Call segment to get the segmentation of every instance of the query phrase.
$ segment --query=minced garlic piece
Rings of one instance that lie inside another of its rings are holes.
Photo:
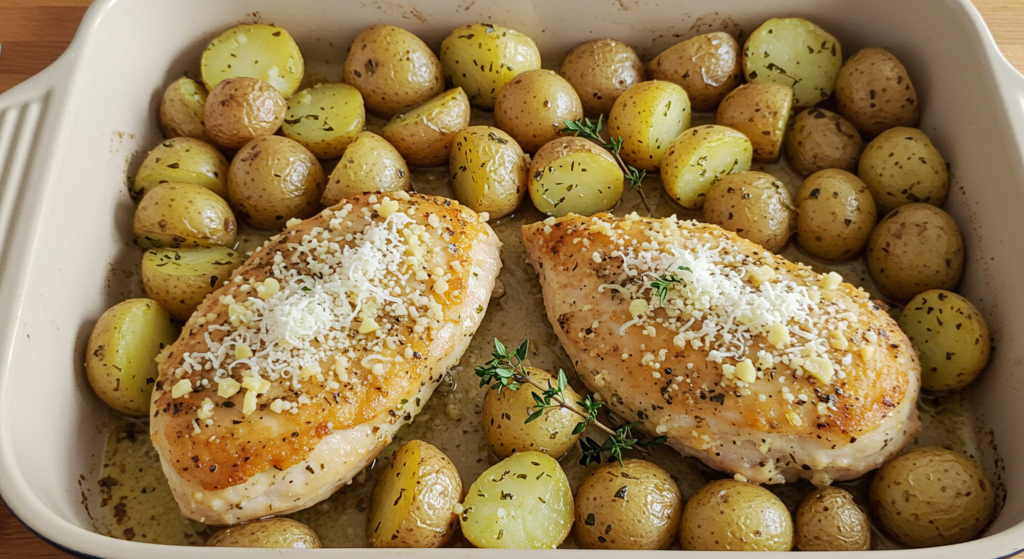
[[[286,402],[281,399],[275,399],[269,406],[271,410],[276,413],[281,413],[286,407]]]
[[[649,305],[647,301],[642,299],[636,299],[631,302],[629,306],[629,311],[632,317],[635,318],[649,311]]]
[[[319,365],[314,363],[309,366],[302,367],[300,370],[300,380],[304,381],[316,375],[321,373]]]
[[[827,358],[817,357],[808,357],[803,361],[802,368],[809,374],[821,382],[827,384],[832,380],[834,374],[833,365]]]
[[[241,387],[241,384],[231,378],[217,379],[218,387],[217,395],[223,398],[229,398],[237,394]]]
[[[842,332],[838,330],[834,330],[831,335],[829,342],[830,346],[835,349],[841,350],[845,350],[849,347],[849,343]]]
[[[841,275],[831,270],[824,278],[822,282],[822,288],[829,290],[836,289],[842,283],[843,279]]]
[[[776,323],[771,326],[768,337],[768,342],[777,348],[782,348],[790,344],[790,335],[788,329],[782,324]]]
[[[238,360],[249,359],[254,355],[250,347],[243,343],[241,343],[235,346],[235,359]]]
[[[171,392],[172,398],[179,398],[187,394],[192,392],[192,387],[190,379],[182,379],[173,386]]]
[[[873,356],[875,352],[874,346],[868,345],[864,345],[860,347],[860,353],[862,360],[866,362],[870,360]]]
[[[477,215],[481,221],[485,223],[489,221],[490,219],[489,212],[481,212]]]
[[[759,287],[763,282],[770,281],[776,277],[775,271],[769,266],[764,265],[751,271],[750,276],[752,282],[755,287]]]
[[[255,392],[259,394],[264,394],[270,389],[271,385],[270,381],[261,378],[257,376],[250,375],[243,379],[241,386],[251,392]]]
[[[382,202],[373,206],[373,209],[379,213],[381,217],[386,218],[398,211],[399,207],[397,200],[393,200],[387,197],[385,197]]]
[[[205,398],[200,407],[197,413],[197,418],[205,420],[211,418],[213,414],[214,404],[210,398]]]
[[[367,318],[361,322],[361,323],[357,331],[361,334],[365,334],[374,332],[379,329],[379,324],[372,318]]]
[[[244,397],[242,410],[243,414],[248,415],[252,413],[256,409],[257,405],[257,395],[254,391],[250,390],[246,392]]]
[[[298,218],[290,218],[290,219],[286,221],[286,228],[291,228],[296,226],[303,222],[302,221],[302,220]]]
[[[802,420],[800,416],[795,412],[791,410],[787,410],[785,413],[785,417],[791,425],[798,427],[802,425]]]
[[[753,383],[756,379],[756,370],[750,359],[745,359],[735,367],[734,374],[740,380],[747,383]]]
[[[438,279],[433,286],[433,291],[439,294],[443,294],[447,292],[449,288],[448,282],[443,279]]]

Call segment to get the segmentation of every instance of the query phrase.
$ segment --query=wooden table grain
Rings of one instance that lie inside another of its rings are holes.
[[[0,0],[0,94],[38,73],[55,60],[69,44],[89,4],[90,0]],[[1024,72],[1024,0],[972,0],[984,17],[1003,53],[1018,70]],[[67,558],[71,556],[52,547],[25,528],[4,505],[0,504],[0,558],[37,559]],[[1024,559],[1024,552],[1016,557]]]

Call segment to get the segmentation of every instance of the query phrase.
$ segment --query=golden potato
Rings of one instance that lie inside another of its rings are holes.
[[[277,89],[283,98],[289,97],[300,87],[304,74],[304,61],[298,46],[288,32],[277,26],[261,24],[247,24],[231,28],[212,41],[202,55],[201,66],[202,77],[209,91],[223,80],[240,77],[254,78],[269,83]]]
[[[688,94],[693,110],[700,111],[712,110],[724,99],[726,95],[742,83],[741,56],[739,43],[730,35],[723,32],[712,32],[694,37],[674,45],[657,56],[650,64],[650,72],[652,79],[672,82],[681,86]]]
[[[920,118],[920,108],[915,89],[905,68],[895,56],[882,48],[866,48],[856,53],[843,64],[835,84],[836,99],[840,113],[847,119],[867,138],[871,138],[888,129],[899,126],[914,127]]]
[[[367,109],[381,117],[388,118],[422,104],[443,91],[444,81],[441,64],[437,57],[424,42],[415,35],[396,26],[379,24],[368,27],[358,34],[349,49],[344,65],[344,81],[355,87],[363,96]]]
[[[927,547],[956,544],[973,539],[985,528],[994,513],[994,491],[982,467],[976,462],[958,452],[934,447],[923,447],[912,450],[885,463],[874,475],[870,489],[870,503],[872,511],[889,534],[902,544],[911,547]]]
[[[315,549],[323,547],[318,535],[309,527],[297,521],[287,518],[266,518],[222,529],[211,536],[205,545],[213,547],[241,547],[285,549]]]
[[[586,139],[573,137],[555,139],[544,145],[532,160],[529,173],[529,190],[532,201],[539,210],[549,215],[559,217],[573,213],[581,215],[589,215],[610,210],[619,200],[623,191],[624,174],[614,157],[606,150]]]
[[[866,146],[859,162],[858,176],[866,183],[874,198],[880,215],[884,215],[903,205],[920,202],[941,206],[946,199],[949,181],[946,162],[925,133],[915,128],[896,127],[881,133]]]
[[[240,77],[222,81],[210,92],[205,107],[204,120],[209,134],[216,144],[224,148],[232,149],[241,147],[254,139],[274,134],[283,123],[287,109],[285,100],[275,88],[266,82],[246,77]]]
[[[795,200],[797,208],[796,241],[805,250],[814,256],[828,261],[845,261],[856,257],[864,248],[877,221],[877,214],[873,198],[864,183],[853,174],[839,169],[826,169],[814,173],[803,182]]]
[[[752,144],[744,134],[727,127],[715,125],[704,125],[687,130],[671,143],[661,165],[660,173],[663,187],[676,202],[688,209],[699,209],[703,207],[707,193],[713,185],[729,174],[746,172],[750,169],[753,152]]]
[[[524,72],[515,77],[502,88],[495,102],[494,113],[496,126],[506,132],[519,143],[525,152],[533,154],[545,144],[561,135],[561,130],[566,127],[566,121],[582,120],[583,111],[579,96],[570,84],[564,78],[549,70],[539,69]]]
[[[841,169],[852,173],[856,172],[857,164],[864,147],[863,141],[855,127],[839,115],[823,109],[812,107],[797,114],[785,136],[784,153],[793,170],[805,177],[823,169]]]
[[[645,80],[643,65],[635,51],[626,44],[610,39],[603,39],[586,43],[576,47],[566,55],[562,62],[560,73],[574,88],[580,99],[586,116],[595,118],[609,113],[615,101],[622,92]]]
[[[158,185],[170,182],[180,182],[198,185],[208,189],[223,198],[227,197],[226,181],[229,165],[227,160],[217,148],[201,140],[187,137],[180,137],[163,141],[147,155],[135,177],[129,193],[134,197],[141,197]]]
[[[365,122],[365,114],[363,100],[359,92],[352,86],[341,83],[322,83],[298,92],[287,101],[287,108],[282,127],[282,133],[288,138],[296,141],[320,159],[331,159],[339,157],[347,147],[363,129]]]
[[[908,336],[919,356],[922,374],[922,387],[931,390],[949,391],[963,388],[977,377],[987,364],[991,356],[992,343],[988,327],[981,313],[967,299],[953,292],[937,289],[923,292],[912,299],[903,310],[898,322],[899,326]]]
[[[408,167],[397,150],[383,138],[365,130],[347,147],[341,159],[331,173],[320,202],[325,206],[331,206],[348,197],[363,193],[381,192],[407,191],[412,187]]]
[[[233,246],[237,233],[237,221],[226,201],[209,190],[200,186],[184,183],[163,183],[150,190],[142,200],[136,209],[133,226],[137,244],[143,248],[225,246]]]
[[[190,137],[207,142],[212,142],[204,123],[205,105],[208,93],[203,85],[187,77],[182,77],[169,84],[162,97],[159,110],[159,121],[165,138]]]
[[[703,221],[720,226],[762,246],[772,252],[779,252],[787,243],[795,228],[796,214],[788,191],[781,181],[769,174],[755,171],[725,175],[708,192],[703,210]]]
[[[843,60],[840,44],[834,37],[812,22],[801,18],[773,18],[768,20],[750,34],[744,46],[742,63],[745,76],[751,82],[765,82],[781,84],[793,88],[793,103],[795,107],[807,107],[822,101],[831,95]]]
[[[526,195],[529,160],[516,141],[500,129],[486,126],[472,126],[458,132],[453,143],[449,164],[449,171],[455,196],[460,202],[476,212],[487,212],[491,218],[500,218],[515,210]]]
[[[88,380],[95,393],[108,405],[125,414],[142,417],[149,415],[151,394],[158,375],[156,358],[159,353],[177,339],[179,331],[172,325],[169,314],[156,301],[140,298],[122,302],[104,312],[93,328],[86,347],[85,366]]]
[[[174,319],[183,322],[189,318],[204,298],[218,288],[243,261],[242,255],[235,251],[224,247],[207,247],[203,248],[156,249],[147,251],[143,257],[141,268],[142,281],[147,297],[156,301],[168,311]]]
[[[456,87],[462,87],[473,106],[488,110],[493,108],[499,91],[520,73],[541,68],[541,56],[533,40],[513,29],[487,24],[472,24],[457,28],[441,43],[440,60],[446,78]]]
[[[580,484],[575,497],[575,520],[573,531],[577,544],[588,549],[656,550],[669,548],[676,536],[682,509],[682,498],[677,484],[665,470],[655,464],[643,460],[627,459],[622,462],[609,464],[594,471]]]
[[[857,504],[850,493],[838,487],[825,486],[817,488],[806,496],[798,507],[795,518],[795,541],[797,549],[804,551],[865,551],[871,549],[871,522],[865,509]]]
[[[728,479],[721,479],[706,484],[691,497],[684,507],[680,525],[680,542],[683,550],[706,551],[788,551],[793,547],[793,524],[789,511],[780,499],[768,490],[754,484]]]
[[[228,175],[228,191],[232,206],[244,222],[256,229],[280,231],[291,218],[306,219],[321,210],[320,201],[325,189],[325,178],[323,169],[319,161],[299,143],[281,136],[265,136],[246,144],[233,158]]]
[[[410,165],[425,167],[440,165],[448,161],[452,143],[457,132],[469,126],[471,110],[468,98],[462,88],[454,88],[435,97],[408,112],[395,115],[383,129],[383,137],[394,146]]]
[[[730,92],[718,107],[716,119],[717,124],[738,130],[749,138],[753,146],[753,160],[763,162],[776,162],[779,158],[792,105],[793,93],[792,88],[780,84],[765,82],[757,82],[743,85]]]
[[[621,137],[624,141],[620,155],[627,164],[651,172],[659,167],[671,143],[690,126],[691,113],[689,100],[686,91],[674,83],[656,80],[643,82],[632,87],[620,95],[613,105],[608,121],[608,132],[611,137]]]

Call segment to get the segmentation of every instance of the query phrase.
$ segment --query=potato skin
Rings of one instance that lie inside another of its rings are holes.
[[[858,167],[858,176],[868,185],[880,214],[884,215],[905,204],[920,202],[941,206],[945,201],[948,191],[948,173],[945,161],[925,133],[915,128],[896,127],[885,131],[872,140],[865,148]]]
[[[525,35],[509,28],[487,24],[472,24],[457,28],[441,43],[440,58],[446,79],[456,87],[462,87],[473,106],[485,110],[493,109],[498,94],[503,87],[520,73],[541,68],[541,57],[534,41]]]
[[[805,250],[814,256],[828,261],[845,261],[856,257],[864,248],[877,221],[877,214],[874,201],[866,185],[852,173],[838,169],[825,169],[812,174],[802,184],[795,200],[798,212],[796,223],[796,241]]]
[[[459,202],[477,212],[487,212],[491,218],[500,218],[514,211],[526,196],[529,165],[529,160],[516,141],[502,130],[487,126],[471,126],[458,132],[453,143],[449,164],[449,171],[455,195]]]
[[[740,46],[732,36],[723,32],[712,32],[688,39],[671,47],[657,56],[650,64],[650,74],[652,79],[669,81],[680,85],[688,94],[693,110],[698,111],[712,110],[719,105],[726,95],[743,82]]]
[[[742,85],[728,94],[718,107],[716,119],[716,124],[736,129],[746,135],[753,145],[753,160],[764,162],[775,162],[779,159],[793,100],[792,89],[783,85],[766,82],[756,82]]]
[[[195,138],[210,143],[214,142],[207,132],[204,122],[205,106],[208,94],[205,87],[200,83],[188,77],[181,77],[170,84],[165,91],[161,99],[159,110],[159,121],[165,138],[188,137]]]
[[[797,114],[785,136],[784,151],[787,160],[795,171],[805,177],[824,169],[840,169],[853,173],[857,171],[857,163],[864,148],[864,143],[855,127],[838,114],[820,108],[812,107]]]
[[[424,167],[436,166],[446,163],[450,155],[451,145],[457,132],[469,126],[471,113],[470,103],[464,91],[460,88],[455,88],[441,94],[405,113],[395,115],[383,130],[383,137],[395,147],[408,164]]]
[[[222,197],[227,198],[226,184],[229,162],[218,149],[202,140],[186,137],[180,137],[166,140],[151,150],[137,172],[129,193],[134,197],[142,197],[150,190],[160,184],[168,182],[183,182],[202,186]]]
[[[835,84],[835,93],[839,112],[857,128],[865,138],[871,138],[888,129],[899,126],[906,127],[916,126],[920,116],[920,107],[915,89],[905,68],[895,56],[882,48],[866,48],[857,52],[846,61],[841,68]]]
[[[624,174],[613,156],[606,150],[585,138],[565,137],[548,142],[536,154],[531,163],[528,176],[530,196],[536,208],[548,215],[559,217],[572,213],[590,215],[611,209],[620,200],[623,190]]]
[[[680,524],[680,543],[684,550],[705,551],[790,551],[793,545],[793,524],[789,511],[778,497],[760,486],[731,479],[721,479],[709,483],[696,492],[685,505]]]
[[[282,126],[286,112],[286,102],[277,89],[265,82],[252,78],[240,77],[222,81],[210,92],[205,106],[204,119],[208,132],[216,144],[224,148],[232,149],[239,148],[256,138],[272,135]]]
[[[533,154],[548,142],[560,136],[566,121],[580,120],[583,116],[583,109],[578,94],[565,79],[550,70],[538,69],[521,73],[505,85],[499,93],[495,103],[494,112],[496,126],[506,132],[517,141],[525,152]]]
[[[237,221],[226,201],[209,190],[200,186],[184,183],[163,183],[148,192],[136,209],[133,226],[137,244],[144,248],[178,247],[229,246],[234,244],[237,233]]]
[[[581,421],[580,416],[563,408],[549,408],[537,419],[529,423],[524,423],[534,411],[535,403],[532,394],[542,394],[541,390],[529,385],[523,385],[517,390],[487,390],[481,410],[481,423],[484,435],[492,451],[501,459],[506,458],[517,452],[528,450],[541,452],[558,460],[574,447],[580,436],[572,431]],[[557,381],[552,375],[540,369],[528,367],[527,372],[532,380],[543,386],[557,386]],[[566,387],[564,401],[574,403],[582,398],[570,387]]]
[[[331,173],[321,199],[322,206],[331,206],[348,197],[363,193],[380,192],[408,191],[411,187],[410,173],[406,164],[399,152],[385,139],[369,131],[362,131],[346,149],[341,159]]]
[[[580,484],[575,497],[575,520],[573,531],[577,544],[588,549],[656,550],[669,548],[676,536],[682,509],[682,498],[677,484],[665,470],[650,462],[634,459],[625,459],[621,465],[615,463],[604,466],[594,471]]]
[[[559,73],[568,81],[578,94],[586,116],[594,118],[608,114],[618,96],[631,87],[645,80],[644,67],[636,52],[626,44],[610,39],[603,39],[582,44],[570,51],[563,60]]]
[[[346,148],[365,127],[365,112],[362,97],[354,87],[341,83],[322,83],[298,92],[288,100],[286,113],[282,127],[282,133],[287,137],[298,142],[320,159],[332,159],[340,156]]]
[[[798,507],[795,518],[795,541],[797,549],[804,551],[865,551],[871,549],[871,537],[872,527],[866,510],[855,503],[852,495],[843,489],[832,486],[818,487],[806,496]]]
[[[898,321],[900,328],[905,332],[917,351],[921,363],[922,377],[922,387],[930,390],[945,391],[962,389],[976,378],[987,364],[991,356],[992,343],[990,333],[984,318],[977,308],[961,295],[945,290],[929,290],[918,295],[906,305]]]
[[[653,80],[640,83],[632,87],[619,96],[613,106],[608,119],[608,132],[611,137],[621,136],[624,141],[620,155],[625,162],[636,168],[651,171],[658,169],[671,143],[690,126],[691,114],[688,96],[680,86],[670,82]]]
[[[703,209],[703,220],[718,225],[764,247],[771,252],[779,252],[787,243],[795,228],[796,216],[790,196],[785,186],[772,175],[755,171],[725,175],[709,190]]]
[[[977,536],[989,522],[994,511],[994,490],[981,466],[961,453],[935,447],[922,447],[910,451],[887,462],[875,474],[870,485],[870,504],[873,513],[888,533],[901,543],[910,547],[926,547],[955,544],[970,540]]]
[[[193,313],[206,296],[216,290],[244,260],[241,254],[223,246],[191,249],[155,249],[147,251],[143,256],[141,273],[144,289],[148,297],[156,301],[168,311],[176,321],[185,322]]]
[[[442,92],[444,81],[441,64],[437,57],[419,37],[399,27],[379,24],[368,27],[358,34],[354,40],[344,63],[344,81],[357,88],[362,95],[367,109],[383,118],[389,118],[423,103]]]
[[[295,141],[279,136],[266,136],[249,142],[237,153],[230,166],[228,178],[229,199],[241,219],[250,226],[263,230],[281,230],[290,218],[306,219],[319,211],[326,180],[321,164],[311,153]]]
[[[276,518],[267,518],[223,529],[212,535],[205,545],[212,547],[242,547],[288,549],[314,549],[323,547],[318,535],[309,527],[297,521],[287,518],[280,517]]]
[[[890,213],[876,226],[868,242],[866,256],[867,266],[872,279],[881,293],[895,301],[902,303],[925,291],[932,289],[953,290],[962,276],[965,255],[963,240],[955,221],[942,210],[928,204],[916,203],[903,206]]]
[[[751,82],[771,82],[793,88],[793,104],[797,107],[811,106],[830,97],[843,60],[841,45],[833,36],[817,25],[804,18],[770,18],[751,33],[744,46],[742,63],[745,76]]]

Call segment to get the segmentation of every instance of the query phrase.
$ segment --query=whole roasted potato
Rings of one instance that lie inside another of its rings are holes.
[[[204,298],[218,288],[245,259],[237,252],[225,247],[207,247],[203,248],[155,249],[147,251],[143,257],[141,268],[142,281],[147,296],[156,301],[168,311],[174,319],[183,322],[189,318]]]
[[[919,120],[920,108],[915,89],[905,68],[895,56],[882,48],[866,48],[856,53],[843,64],[835,83],[836,99],[840,113],[848,120],[867,138],[871,138],[888,129],[895,127],[914,127]]]
[[[509,214],[519,206],[527,192],[527,173],[529,169],[529,160],[516,141],[502,130],[486,126],[471,126],[460,131],[455,135],[449,162],[449,173],[456,198],[463,204],[477,212],[487,212],[491,218],[499,218]]]
[[[368,27],[358,34],[349,49],[344,65],[344,79],[361,93],[368,109],[377,115],[388,118],[422,104],[443,91],[444,81],[441,64],[437,57],[424,42],[415,35],[403,29],[390,25],[379,24]]]
[[[702,111],[714,109],[725,97],[731,91],[742,83],[741,56],[739,44],[731,35],[723,32],[712,32],[694,37],[674,45],[657,56],[650,64],[650,74],[653,79],[673,82],[681,86],[688,94],[693,110]]]
[[[187,137],[180,137],[163,141],[147,155],[135,177],[129,193],[134,197],[141,197],[158,185],[169,182],[180,182],[194,184],[207,188],[221,197],[227,198],[226,180],[229,165],[227,160],[217,148],[201,140]]]
[[[743,134],[733,129],[716,125],[705,125],[692,128],[679,135],[670,145],[661,165],[660,173],[663,186],[668,194],[677,202],[688,209],[699,209],[703,207],[708,190],[726,175],[748,171],[751,165],[753,150],[750,140]]]
[[[624,550],[667,549],[675,539],[682,510],[682,498],[677,484],[664,469],[644,460],[626,459],[621,464],[613,463],[595,470],[578,487],[575,499],[575,520],[573,531],[577,544],[587,549],[620,549]]]
[[[463,485],[459,474],[451,460],[433,445],[419,440],[412,440],[395,452],[378,479],[374,488],[367,523],[367,535],[372,547],[398,547],[431,548],[444,546],[459,525],[459,518],[455,510],[463,495]]]
[[[221,81],[209,94],[205,107],[204,120],[209,134],[216,144],[224,148],[232,149],[239,148],[254,139],[274,134],[283,123],[287,109],[285,100],[277,90],[268,83],[252,78],[240,77]]]
[[[790,551],[793,546],[793,524],[789,511],[780,499],[768,490],[754,484],[728,479],[721,479],[706,484],[691,497],[684,507],[680,525],[680,543],[684,550],[705,551]]]
[[[725,175],[709,189],[703,210],[703,218],[705,222],[718,225],[764,247],[771,252],[779,252],[787,243],[795,228],[796,214],[788,191],[781,181],[769,174],[755,171]]]
[[[877,221],[877,214],[873,198],[864,183],[853,174],[839,169],[825,169],[812,174],[801,185],[795,201],[797,208],[796,241],[805,250],[814,256],[828,261],[844,261],[852,259],[863,250]]]
[[[981,313],[967,299],[953,292],[937,289],[923,292],[912,299],[903,310],[898,322],[901,329],[907,334],[919,356],[922,374],[922,386],[927,389],[944,391],[962,389],[979,375],[990,359],[992,343],[988,327]]]
[[[767,82],[756,82],[742,85],[728,94],[718,107],[716,120],[717,124],[738,130],[749,138],[753,147],[753,157],[754,161],[773,162],[778,160],[781,150],[793,100],[793,90],[788,86]]]
[[[882,219],[872,232],[867,245],[866,259],[870,276],[881,293],[898,302],[905,302],[925,291],[936,289],[953,290],[959,282],[963,271],[964,259],[964,243],[958,227],[951,217],[940,209],[928,204],[916,203],[900,207]]]
[[[363,129],[365,122],[365,113],[362,97],[354,87],[341,83],[322,83],[298,92],[289,99],[282,129],[284,136],[299,143],[317,157],[323,159],[332,159],[340,156],[346,148]]]
[[[566,127],[566,121],[575,121],[583,118],[583,109],[578,94],[564,78],[549,70],[539,69],[524,72],[515,77],[502,88],[495,102],[494,113],[496,126],[506,132],[519,143],[525,152],[533,154],[545,144],[561,135],[561,130]]]
[[[520,73],[541,68],[541,56],[533,40],[523,34],[508,28],[487,24],[472,24],[457,28],[441,43],[440,60],[446,78],[456,87],[462,87],[473,106],[488,110],[493,108],[498,94],[503,87]]]
[[[320,202],[325,206],[331,206],[348,197],[363,193],[380,192],[408,191],[411,187],[410,173],[406,164],[399,152],[385,139],[368,131],[362,131],[346,149],[341,159],[335,167],[328,180]]]
[[[395,115],[383,129],[383,137],[394,146],[410,165],[426,167],[440,165],[448,161],[452,143],[457,132],[469,126],[471,110],[468,98],[461,88],[454,88],[435,97],[423,104],[405,113]]]
[[[323,547],[318,535],[310,528],[300,522],[287,518],[267,518],[225,528],[217,532],[205,544],[212,547],[233,547],[314,549]]]
[[[965,542],[977,536],[988,523],[994,511],[994,491],[981,465],[960,453],[936,447],[923,447],[912,450],[885,463],[874,475],[870,489],[870,503],[872,511],[889,534],[902,544],[911,547],[931,547]]]
[[[875,200],[879,213],[884,215],[905,204],[921,202],[941,206],[945,201],[948,190],[948,173],[945,161],[924,132],[914,128],[896,127],[881,133],[865,147],[859,163],[858,175],[867,185]]]
[[[824,169],[839,169],[856,173],[858,160],[864,148],[863,141],[854,126],[839,115],[823,109],[812,107],[797,114],[785,136],[784,151],[787,160],[795,171],[803,176],[807,176]]]
[[[773,18],[768,20],[750,34],[744,46],[742,61],[744,73],[750,82],[767,82],[779,84],[793,88],[793,103],[795,107],[807,107],[822,101],[831,95],[843,60],[840,44],[833,36],[814,23],[800,18]]]
[[[226,201],[208,189],[197,185],[184,183],[163,183],[150,190],[142,200],[136,209],[133,226],[137,244],[143,248],[225,246],[233,246],[237,233],[237,221]]]
[[[228,178],[228,190],[231,203],[244,222],[257,229],[280,231],[291,218],[305,219],[318,212],[326,181],[321,163],[310,152],[297,142],[280,136],[266,136],[249,142],[236,154],[230,166]]]
[[[595,118],[609,113],[616,99],[626,90],[644,80],[644,70],[643,65],[635,51],[626,44],[610,39],[603,39],[582,44],[570,51],[563,60],[559,73],[571,84],[579,96],[586,116]]]
[[[283,98],[289,98],[299,87],[304,77],[304,60],[296,43],[286,30],[272,25],[258,24],[247,24],[231,28],[212,41],[202,55],[201,68],[202,76],[208,90],[212,89],[223,80],[239,77],[253,78],[269,83],[277,89]]]
[[[181,77],[170,84],[162,96],[159,111],[159,119],[164,136],[168,138],[185,137],[191,137],[207,142],[212,142],[204,123],[205,105],[208,93],[203,85],[188,77]]]
[[[611,137],[620,137],[624,140],[620,154],[624,161],[635,168],[652,171],[659,167],[671,143],[690,126],[691,112],[687,92],[674,83],[663,81],[646,81],[632,87],[620,95],[613,105],[608,121],[608,132]]]
[[[795,541],[797,549],[804,551],[857,551],[870,549],[872,527],[866,510],[857,504],[850,493],[838,487],[825,486],[817,488],[806,496],[798,507],[795,518]]]

